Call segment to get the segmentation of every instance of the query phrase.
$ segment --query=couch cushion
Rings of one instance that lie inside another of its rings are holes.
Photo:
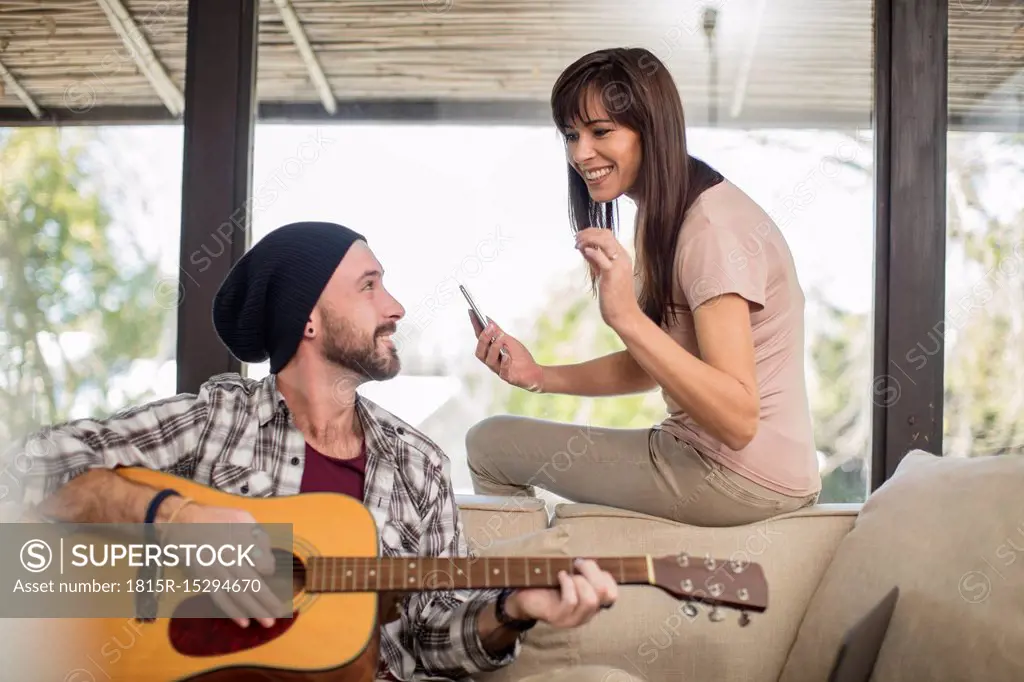
[[[471,551],[476,552],[484,551],[493,544],[502,540],[536,532],[547,528],[549,516],[546,504],[541,500],[524,496],[511,496],[507,497],[493,496],[463,495],[456,495],[456,502]]]
[[[748,559],[763,566],[769,587],[769,609],[763,614],[751,614],[751,625],[741,629],[736,611],[725,610],[725,621],[710,623],[707,607],[699,607],[696,619],[688,615],[685,604],[653,586],[623,586],[617,606],[580,629],[560,633],[560,644],[572,650],[584,663],[614,666],[651,680],[671,679],[740,681],[777,680],[808,602],[833,553],[856,516],[859,505],[819,505],[751,525],[721,528],[696,527],[624,510],[585,504],[569,504],[556,507],[553,527],[570,527],[569,552],[597,556],[676,555],[683,551],[702,557],[705,553],[725,559]]]
[[[895,585],[901,593],[877,663],[872,682],[894,682],[914,680],[1020,680],[1024,667],[1024,573],[1015,562],[1024,558],[1024,457],[942,458],[917,450],[906,455],[894,475],[867,500],[854,528],[842,541],[809,606],[780,682],[824,681],[845,631]]]
[[[525,635],[522,650],[518,659],[510,666],[478,676],[481,681],[496,682],[512,682],[530,675],[538,675],[557,667],[565,667],[579,662],[574,653],[567,648],[570,643],[564,630],[556,629],[544,623],[539,623]],[[564,527],[555,527],[489,543],[478,551],[479,557],[521,557],[526,556],[543,557],[568,557],[571,529]]]

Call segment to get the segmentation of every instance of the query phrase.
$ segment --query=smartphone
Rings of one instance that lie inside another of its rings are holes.
[[[469,304],[480,326],[482,330],[488,323],[488,319],[481,311],[464,285],[460,284],[459,286],[460,290]],[[498,353],[503,357],[507,356],[507,352],[505,348],[501,348]]]

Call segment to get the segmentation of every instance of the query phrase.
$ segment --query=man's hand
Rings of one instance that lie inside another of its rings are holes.
[[[263,576],[272,576],[276,568],[267,532],[257,529],[257,521],[247,511],[230,508],[204,506],[192,503],[183,507],[174,519],[173,528],[162,527],[158,524],[157,532],[163,537],[163,544],[182,542],[210,541],[210,531],[177,526],[180,524],[251,524],[254,530],[251,540],[256,546],[249,555],[254,565],[221,566],[215,562],[208,567],[194,566],[186,569],[192,577],[202,580],[237,581],[250,585],[259,580],[260,589],[247,591],[218,590],[208,593],[214,602],[241,627],[249,627],[249,616],[256,617],[259,623],[266,627],[272,626],[276,620],[270,615],[282,611],[284,606],[270,588]],[[222,538],[226,542],[237,542],[238,536],[233,532]],[[247,533],[245,540],[250,541]]]
[[[536,619],[560,628],[573,628],[584,624],[591,620],[600,609],[612,607],[618,596],[618,585],[609,573],[600,569],[593,560],[576,560],[576,566],[579,573],[570,576],[563,571],[559,573],[560,589],[544,588],[522,589],[510,595],[505,604],[508,615],[515,619]]]

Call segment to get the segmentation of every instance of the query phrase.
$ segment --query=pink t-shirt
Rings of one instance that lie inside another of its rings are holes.
[[[665,330],[688,351],[700,358],[691,311],[713,296],[735,292],[749,301],[760,403],[760,422],[752,442],[736,452],[708,434],[663,391],[669,415],[662,424],[663,430],[689,443],[724,466],[768,488],[787,495],[804,496],[819,492],[821,485],[808,400],[805,374],[804,297],[788,245],[772,218],[728,179],[701,193],[688,212],[677,243],[675,271],[677,300],[685,303],[671,327],[666,323]]]

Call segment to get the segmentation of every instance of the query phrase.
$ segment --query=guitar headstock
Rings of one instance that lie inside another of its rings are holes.
[[[698,557],[683,552],[678,555],[653,558],[654,584],[679,599],[707,604],[713,607],[710,616],[712,621],[718,622],[724,618],[717,606],[743,610],[740,621],[741,626],[749,623],[748,612],[764,612],[768,605],[768,587],[762,567],[758,564],[745,559],[724,560],[708,556]],[[696,616],[696,608],[691,604],[687,604],[688,615]]]

